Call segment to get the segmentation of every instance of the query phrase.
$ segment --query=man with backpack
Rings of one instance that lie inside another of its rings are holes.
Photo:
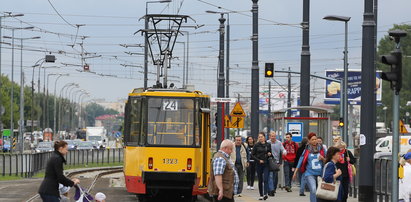
[[[239,198],[240,197],[242,192],[244,175],[245,171],[248,166],[248,157],[247,150],[244,144],[243,145],[242,137],[240,136],[236,136],[235,139],[235,149],[236,150],[231,153],[231,159],[233,162],[239,178],[239,184],[237,192]]]
[[[284,163],[283,168],[284,168],[285,184],[286,187],[285,188],[287,192],[291,192],[292,191],[291,188],[292,177],[293,175],[292,168],[296,158],[296,154],[298,149],[298,143],[292,141],[292,134],[290,133],[286,133],[285,138],[286,139],[284,143],[283,142],[283,147],[284,147],[286,151],[286,155],[283,156]]]

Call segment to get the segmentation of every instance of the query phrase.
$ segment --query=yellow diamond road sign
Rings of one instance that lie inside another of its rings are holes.
[[[400,122],[400,133],[404,133],[402,134],[407,133],[408,133],[408,132],[405,126],[404,125],[403,121],[401,119]]]
[[[246,115],[242,107],[241,108],[241,104],[238,102],[237,102],[230,114],[230,116],[235,117],[245,117]]]

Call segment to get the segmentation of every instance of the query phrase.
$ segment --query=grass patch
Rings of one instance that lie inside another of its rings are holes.
[[[72,169],[89,168],[104,167],[121,166],[124,164],[121,162],[117,162],[113,163],[107,163],[101,164],[93,163],[86,165],[65,165],[64,168],[65,170]],[[14,174],[12,174],[12,176],[7,175],[5,176],[1,176],[0,174],[0,181],[9,181],[16,180],[29,179],[19,176],[21,175],[17,176]],[[40,172],[34,175],[32,178],[44,178],[45,174],[44,170],[43,172]]]

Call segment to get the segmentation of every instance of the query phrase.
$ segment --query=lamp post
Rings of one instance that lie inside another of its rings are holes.
[[[343,139],[347,144],[348,145],[349,144],[348,135],[348,94],[347,95],[348,89],[348,22],[351,18],[351,17],[332,15],[328,15],[323,18],[323,19],[331,21],[340,21],[345,23],[345,35],[344,56],[344,78],[342,94],[343,98],[343,103],[340,103],[340,108],[342,105],[343,111],[343,117],[342,117],[344,122],[343,131]]]
[[[0,16],[0,39],[2,38],[2,20],[3,18],[12,17],[20,17],[25,15],[23,14],[13,14],[10,12],[8,13],[5,14],[7,15]],[[1,66],[1,55],[2,44],[0,40],[0,88],[0,90],[2,86],[1,79],[2,72],[1,71],[2,67]],[[3,125],[1,119],[2,113],[0,113],[0,131],[3,129]],[[4,109],[0,99],[0,111],[2,111]],[[2,138],[2,142],[4,142],[3,134],[2,136],[1,134]]]
[[[24,139],[23,135],[24,131],[24,87],[24,79],[23,60],[23,41],[26,40],[35,39],[39,39],[40,37],[19,38],[15,38],[7,36],[4,36],[4,38],[13,39],[11,38],[20,40],[20,50],[21,54],[20,63],[20,107],[19,111],[20,111],[19,123],[19,127],[20,147],[20,152],[23,153],[24,149]]]
[[[68,107],[70,110],[71,98],[71,94],[75,89],[81,87],[77,84],[78,85],[73,85],[72,88],[70,87],[66,89],[65,94],[62,95],[64,96],[59,96],[63,99],[61,99],[62,103],[60,103],[59,108],[59,122],[60,120],[59,128],[65,128],[63,127],[64,125],[63,120],[64,114],[60,112],[62,112]],[[66,98],[66,106],[64,102],[63,102],[64,98]],[[68,116],[68,120],[70,120],[70,115],[69,113]],[[68,125],[70,125],[70,121],[69,121]],[[65,127],[66,129],[69,127]]]
[[[58,113],[57,118],[58,116],[58,121],[57,128],[59,129],[61,128],[62,118],[61,112],[62,110],[63,99],[62,99],[64,95],[64,91],[65,89],[67,93],[67,90],[71,87],[79,87],[79,85],[75,83],[69,83],[62,87],[62,89],[60,91],[59,97],[60,103],[57,108],[58,108]]]
[[[85,92],[85,90],[84,89],[81,89],[74,91],[71,98],[68,98],[72,101],[69,103],[72,103],[70,107],[69,105],[69,109],[71,109],[71,113],[69,113],[70,116],[69,121],[70,119],[69,130],[72,130],[73,129],[75,125],[74,122],[74,118],[76,107],[76,99],[77,93],[81,92]]]
[[[61,78],[63,76],[69,76],[69,74],[59,74],[55,81],[54,90],[54,112],[53,127],[53,131],[55,136],[57,134],[56,127],[56,116],[57,106],[56,108],[57,98],[56,93],[57,83],[60,77]]]
[[[79,111],[78,116],[78,128],[81,128],[82,123],[81,125],[82,119],[81,120],[82,112],[82,100],[84,96],[89,96],[89,93],[88,92],[84,92],[80,94],[78,98]]]
[[[144,54],[144,89],[147,89],[148,75],[148,41],[147,32],[145,32],[145,37]],[[149,28],[148,23],[148,16],[147,18],[148,12],[148,4],[151,3],[168,3],[172,1],[170,0],[160,0],[156,1],[147,1],[146,4],[145,21],[145,30],[147,30]]]
[[[14,115],[14,106],[13,108],[14,102],[14,41],[15,37],[14,36],[15,30],[31,29],[35,27],[8,27],[5,29],[11,29],[12,31],[12,38],[11,36],[12,42],[12,60],[11,83],[11,90],[10,109],[10,129],[12,137],[14,137],[14,119],[13,121]],[[6,36],[3,37],[6,38]]]

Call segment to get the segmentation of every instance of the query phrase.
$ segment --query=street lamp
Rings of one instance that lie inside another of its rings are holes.
[[[56,93],[57,83],[60,77],[61,78],[63,76],[69,76],[69,74],[59,74],[55,81],[54,90],[54,113],[53,128],[54,135],[56,135],[57,134],[56,129],[56,112],[57,108],[56,106],[57,98]]]
[[[62,124],[62,116],[63,116],[61,112],[62,110],[62,105],[64,104],[63,102],[64,100],[62,99],[64,95],[64,90],[67,90],[65,91],[66,93],[68,89],[72,87],[77,88],[80,86],[76,83],[69,83],[65,85],[64,85],[60,91],[59,97],[60,103],[59,102],[57,109],[58,107],[58,112],[59,112],[57,116],[58,117],[58,121],[57,128],[60,129]]]
[[[348,96],[347,92],[348,88],[348,21],[350,21],[351,17],[332,15],[328,15],[323,18],[324,20],[345,22],[345,36],[344,57],[344,79],[342,91],[341,96],[344,96],[342,100],[343,100],[343,103],[340,103],[340,108],[342,105],[343,115],[344,124],[343,129],[343,140],[348,144],[349,144],[347,130],[348,132]]]
[[[23,41],[25,40],[36,39],[40,39],[40,37],[16,38],[18,37],[3,36],[5,37],[3,38],[12,39],[16,39],[20,40],[20,52],[21,50],[20,66],[20,108],[19,131],[20,143],[21,147],[20,148],[20,152],[23,153],[24,149],[24,140],[23,135],[25,126],[24,128],[24,80],[23,61]]]
[[[13,106],[14,102],[13,97],[14,99],[14,84],[13,86],[14,80],[14,38],[15,40],[14,36],[15,30],[18,30],[31,29],[35,27],[6,27],[6,29],[11,29],[12,31],[12,38],[11,36],[12,42],[12,62],[11,81],[11,90],[10,109],[10,128],[12,136],[14,137],[14,119],[13,121],[14,114],[14,110]],[[5,36],[4,36],[4,38],[9,38]]]
[[[147,89],[148,75],[148,41],[147,32],[145,32],[145,36],[144,51],[144,89]],[[148,16],[147,18],[148,12],[148,4],[151,3],[169,3],[172,1],[170,0],[160,0],[156,1],[147,1],[146,4],[146,10],[144,18],[145,18],[145,30],[147,30],[149,28],[148,23]]]
[[[25,15],[23,14],[12,14],[11,12],[7,12],[6,15],[0,16],[0,39],[2,38],[2,18],[13,17],[20,17]],[[1,39],[0,42],[0,76],[2,75],[1,70],[1,55],[2,44]],[[2,114],[1,116],[0,114],[0,132],[3,128],[3,125],[1,119]],[[0,110],[3,109],[3,106],[0,99]],[[1,80],[0,78],[0,90],[2,86]],[[4,143],[4,139],[2,135],[2,139]]]

